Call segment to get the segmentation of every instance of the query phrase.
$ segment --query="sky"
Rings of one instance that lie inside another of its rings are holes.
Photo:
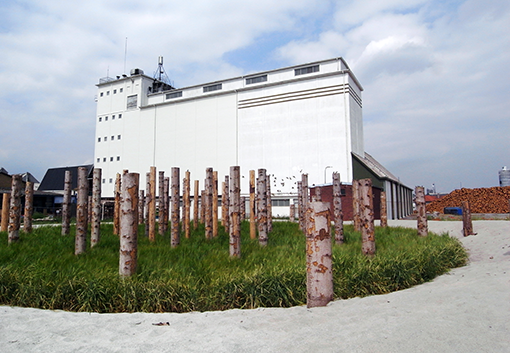
[[[164,56],[164,68],[175,87],[181,87],[335,57],[343,57],[362,85],[365,150],[380,162],[406,185],[413,188],[419,185],[444,193],[463,187],[470,188],[499,186],[498,172],[504,166],[510,166],[510,2],[506,0],[427,1],[423,0],[178,0],[119,1],[3,0],[0,5],[0,165],[11,174],[29,172],[41,181],[47,168],[93,163],[97,84],[100,78],[128,73],[133,68],[141,68],[151,77],[156,70],[159,56]]]

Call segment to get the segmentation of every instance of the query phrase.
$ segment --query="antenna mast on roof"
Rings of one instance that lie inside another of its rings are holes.
[[[159,56],[158,59],[158,67],[155,73],[154,74],[153,78],[159,81],[169,85],[173,86],[171,82],[164,69],[163,64],[163,56]]]

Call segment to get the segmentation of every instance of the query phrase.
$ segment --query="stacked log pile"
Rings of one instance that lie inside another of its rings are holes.
[[[462,201],[469,201],[472,214],[473,213],[509,213],[510,187],[492,187],[490,188],[480,188],[470,189],[464,188],[455,190],[442,198],[434,201],[427,205],[427,213],[437,212],[442,213],[445,207],[462,207]]]

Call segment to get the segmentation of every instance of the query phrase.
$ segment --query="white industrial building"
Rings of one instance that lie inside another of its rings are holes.
[[[240,165],[242,178],[242,193],[248,193],[249,170],[263,168],[272,176],[272,192],[275,198],[292,196],[297,190],[296,182],[307,172],[310,185],[330,183],[332,171],[339,171],[343,183],[351,183],[356,176],[352,165],[364,159],[361,85],[342,58],[326,60],[176,89],[158,79],[145,75],[141,69],[131,70],[131,74],[101,79],[98,85],[96,127],[95,166],[103,170],[103,197],[112,197],[114,188],[115,176],[124,169],[141,174],[141,188],[145,189],[145,174],[152,165],[169,174],[171,167],[180,167],[182,179],[185,170],[190,170],[192,180],[200,180],[202,188],[206,168],[211,167],[218,171],[219,181],[228,174],[230,166]],[[402,202],[389,198],[388,203]],[[397,179],[392,181],[406,189]],[[393,217],[402,216],[397,211]]]

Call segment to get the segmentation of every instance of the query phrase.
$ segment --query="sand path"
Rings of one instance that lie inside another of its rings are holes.
[[[510,221],[473,221],[476,235],[461,239],[462,222],[430,221],[429,230],[440,233],[447,231],[450,235],[460,238],[470,253],[470,263],[423,285],[390,294],[336,301],[323,308],[308,309],[302,306],[286,309],[272,308],[215,312],[176,314],[172,313],[154,314],[143,313],[115,314],[78,313],[0,306],[0,352],[258,352],[444,352],[510,352]],[[390,225],[416,227],[416,221],[390,221]],[[153,326],[158,322],[169,322],[170,326]]]

